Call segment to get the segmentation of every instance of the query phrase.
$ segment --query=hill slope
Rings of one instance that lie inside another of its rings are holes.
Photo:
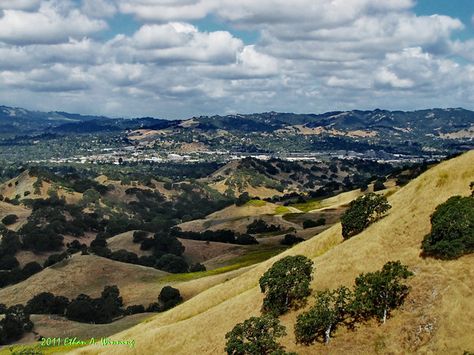
[[[354,238],[342,243],[341,229],[338,225],[274,258],[260,264],[238,277],[208,290],[170,311],[156,317],[151,321],[116,335],[115,339],[136,339],[136,349],[116,348],[97,348],[91,347],[76,351],[82,354],[126,352],[136,354],[150,353],[171,354],[223,354],[226,333],[237,323],[259,313],[262,297],[258,287],[258,279],[277,259],[286,255],[303,254],[313,259],[315,263],[313,290],[336,287],[340,285],[351,286],[355,277],[362,272],[375,271],[389,260],[400,260],[416,273],[411,282],[412,290],[404,306],[383,326],[370,323],[360,326],[357,332],[337,331],[333,340],[328,346],[316,345],[308,347],[296,346],[294,342],[293,327],[298,312],[292,312],[280,318],[290,334],[281,341],[291,351],[296,351],[301,354],[328,353],[373,353],[379,351],[385,353],[461,353],[474,350],[474,313],[471,306],[474,302],[474,255],[468,255],[454,261],[442,261],[420,258],[420,243],[430,229],[429,219],[436,207],[453,195],[469,193],[469,184],[474,178],[474,150],[459,157],[441,164],[430,170],[413,181],[389,198],[392,208],[389,215]]]

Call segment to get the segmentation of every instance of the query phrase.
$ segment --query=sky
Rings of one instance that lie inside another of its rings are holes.
[[[0,0],[0,104],[44,111],[63,111],[119,117],[136,117],[149,116],[173,119],[204,115],[277,111],[281,112],[318,113],[337,110],[372,109],[410,110],[439,107],[462,107],[474,110],[474,0],[173,0]]]

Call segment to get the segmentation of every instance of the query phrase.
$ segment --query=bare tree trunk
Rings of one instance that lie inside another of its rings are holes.
[[[331,324],[326,330],[325,333],[325,343],[328,344],[330,340],[330,334],[332,326]]]
[[[387,317],[387,308],[384,308],[383,317],[383,324],[385,324]]]

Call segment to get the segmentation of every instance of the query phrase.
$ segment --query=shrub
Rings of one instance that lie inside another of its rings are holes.
[[[183,301],[179,290],[174,288],[170,286],[164,286],[159,295],[158,299],[161,305],[161,310],[164,311],[170,309],[174,307]]]
[[[321,218],[323,217],[320,218],[316,220],[312,220],[308,219],[303,222],[303,228],[305,229],[315,227],[322,226],[326,224],[326,222],[325,218]]]
[[[131,315],[136,314],[145,313],[145,307],[142,305],[130,305],[132,306],[128,306],[124,312],[125,315]]]
[[[281,239],[280,244],[290,246],[292,246],[299,243],[304,241],[304,239],[293,234],[286,234],[282,240]]]
[[[260,317],[252,317],[243,322],[238,324],[229,332],[225,336],[227,340],[225,350],[227,354],[238,355],[250,355],[273,354],[285,354],[283,346],[278,343],[276,339],[286,335],[286,329],[277,318],[269,315],[265,315]]]
[[[133,234],[133,243],[141,243],[148,235],[149,234],[145,231],[135,231]]]
[[[69,254],[66,252],[65,252],[58,254],[54,254],[50,255],[44,263],[43,266],[45,268],[55,264],[69,257]]]
[[[437,257],[443,259],[454,259],[474,251],[474,197],[469,197],[453,196],[444,203],[438,206],[431,217],[431,231],[424,239],[422,243],[423,254],[429,256]]]
[[[256,239],[256,238],[248,234],[241,234],[243,235],[238,235],[235,242],[236,244],[245,245],[259,244],[259,243]]]
[[[17,222],[18,220],[18,216],[14,214],[9,214],[2,219],[2,223],[7,226],[11,225]]]
[[[378,195],[373,193],[369,193],[356,199],[350,203],[348,210],[341,216],[342,231],[343,237],[347,239],[361,232],[371,224],[382,217],[391,207],[388,203],[386,197]]]
[[[379,180],[376,180],[374,184],[373,190],[375,191],[373,192],[380,191],[386,189],[385,185],[384,185],[383,181]]]
[[[236,200],[235,205],[238,206],[242,206],[251,200],[250,196],[249,196],[248,192],[243,192]]]
[[[309,259],[301,255],[295,256],[288,256],[278,261],[261,277],[259,282],[261,290],[265,295],[262,308],[262,312],[277,315],[283,314],[291,308],[297,309],[305,303],[305,299],[311,294],[310,283],[312,278],[313,262]]]
[[[256,219],[258,220],[255,220],[247,226],[247,233],[252,234],[257,234],[271,232],[280,231],[282,227],[275,225],[268,225],[265,221],[261,219]]]

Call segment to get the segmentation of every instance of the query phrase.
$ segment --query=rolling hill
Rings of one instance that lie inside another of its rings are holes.
[[[206,290],[183,304],[144,323],[115,335],[113,339],[134,339],[137,345],[134,349],[111,347],[91,347],[75,350],[75,354],[119,353],[142,354],[154,353],[165,354],[219,354],[224,352],[225,335],[235,324],[259,313],[262,297],[258,287],[258,279],[275,261],[286,255],[302,254],[312,259],[315,264],[313,290],[337,287],[341,285],[351,286],[357,274],[378,270],[388,261],[399,260],[416,273],[410,282],[412,289],[403,307],[396,311],[384,326],[371,322],[360,325],[355,331],[338,330],[329,345],[296,346],[292,327],[299,312],[291,312],[281,317],[281,321],[288,328],[288,334],[281,342],[289,350],[304,354],[324,353],[341,354],[393,353],[398,354],[416,353],[457,354],[474,350],[474,314],[471,307],[474,302],[474,255],[468,255],[452,261],[420,258],[420,245],[423,238],[430,230],[430,216],[438,205],[454,195],[469,195],[469,183],[474,180],[474,150],[463,155],[434,167],[389,197],[392,208],[387,216],[350,240],[343,242],[339,224],[277,256],[253,267],[242,275]]]

